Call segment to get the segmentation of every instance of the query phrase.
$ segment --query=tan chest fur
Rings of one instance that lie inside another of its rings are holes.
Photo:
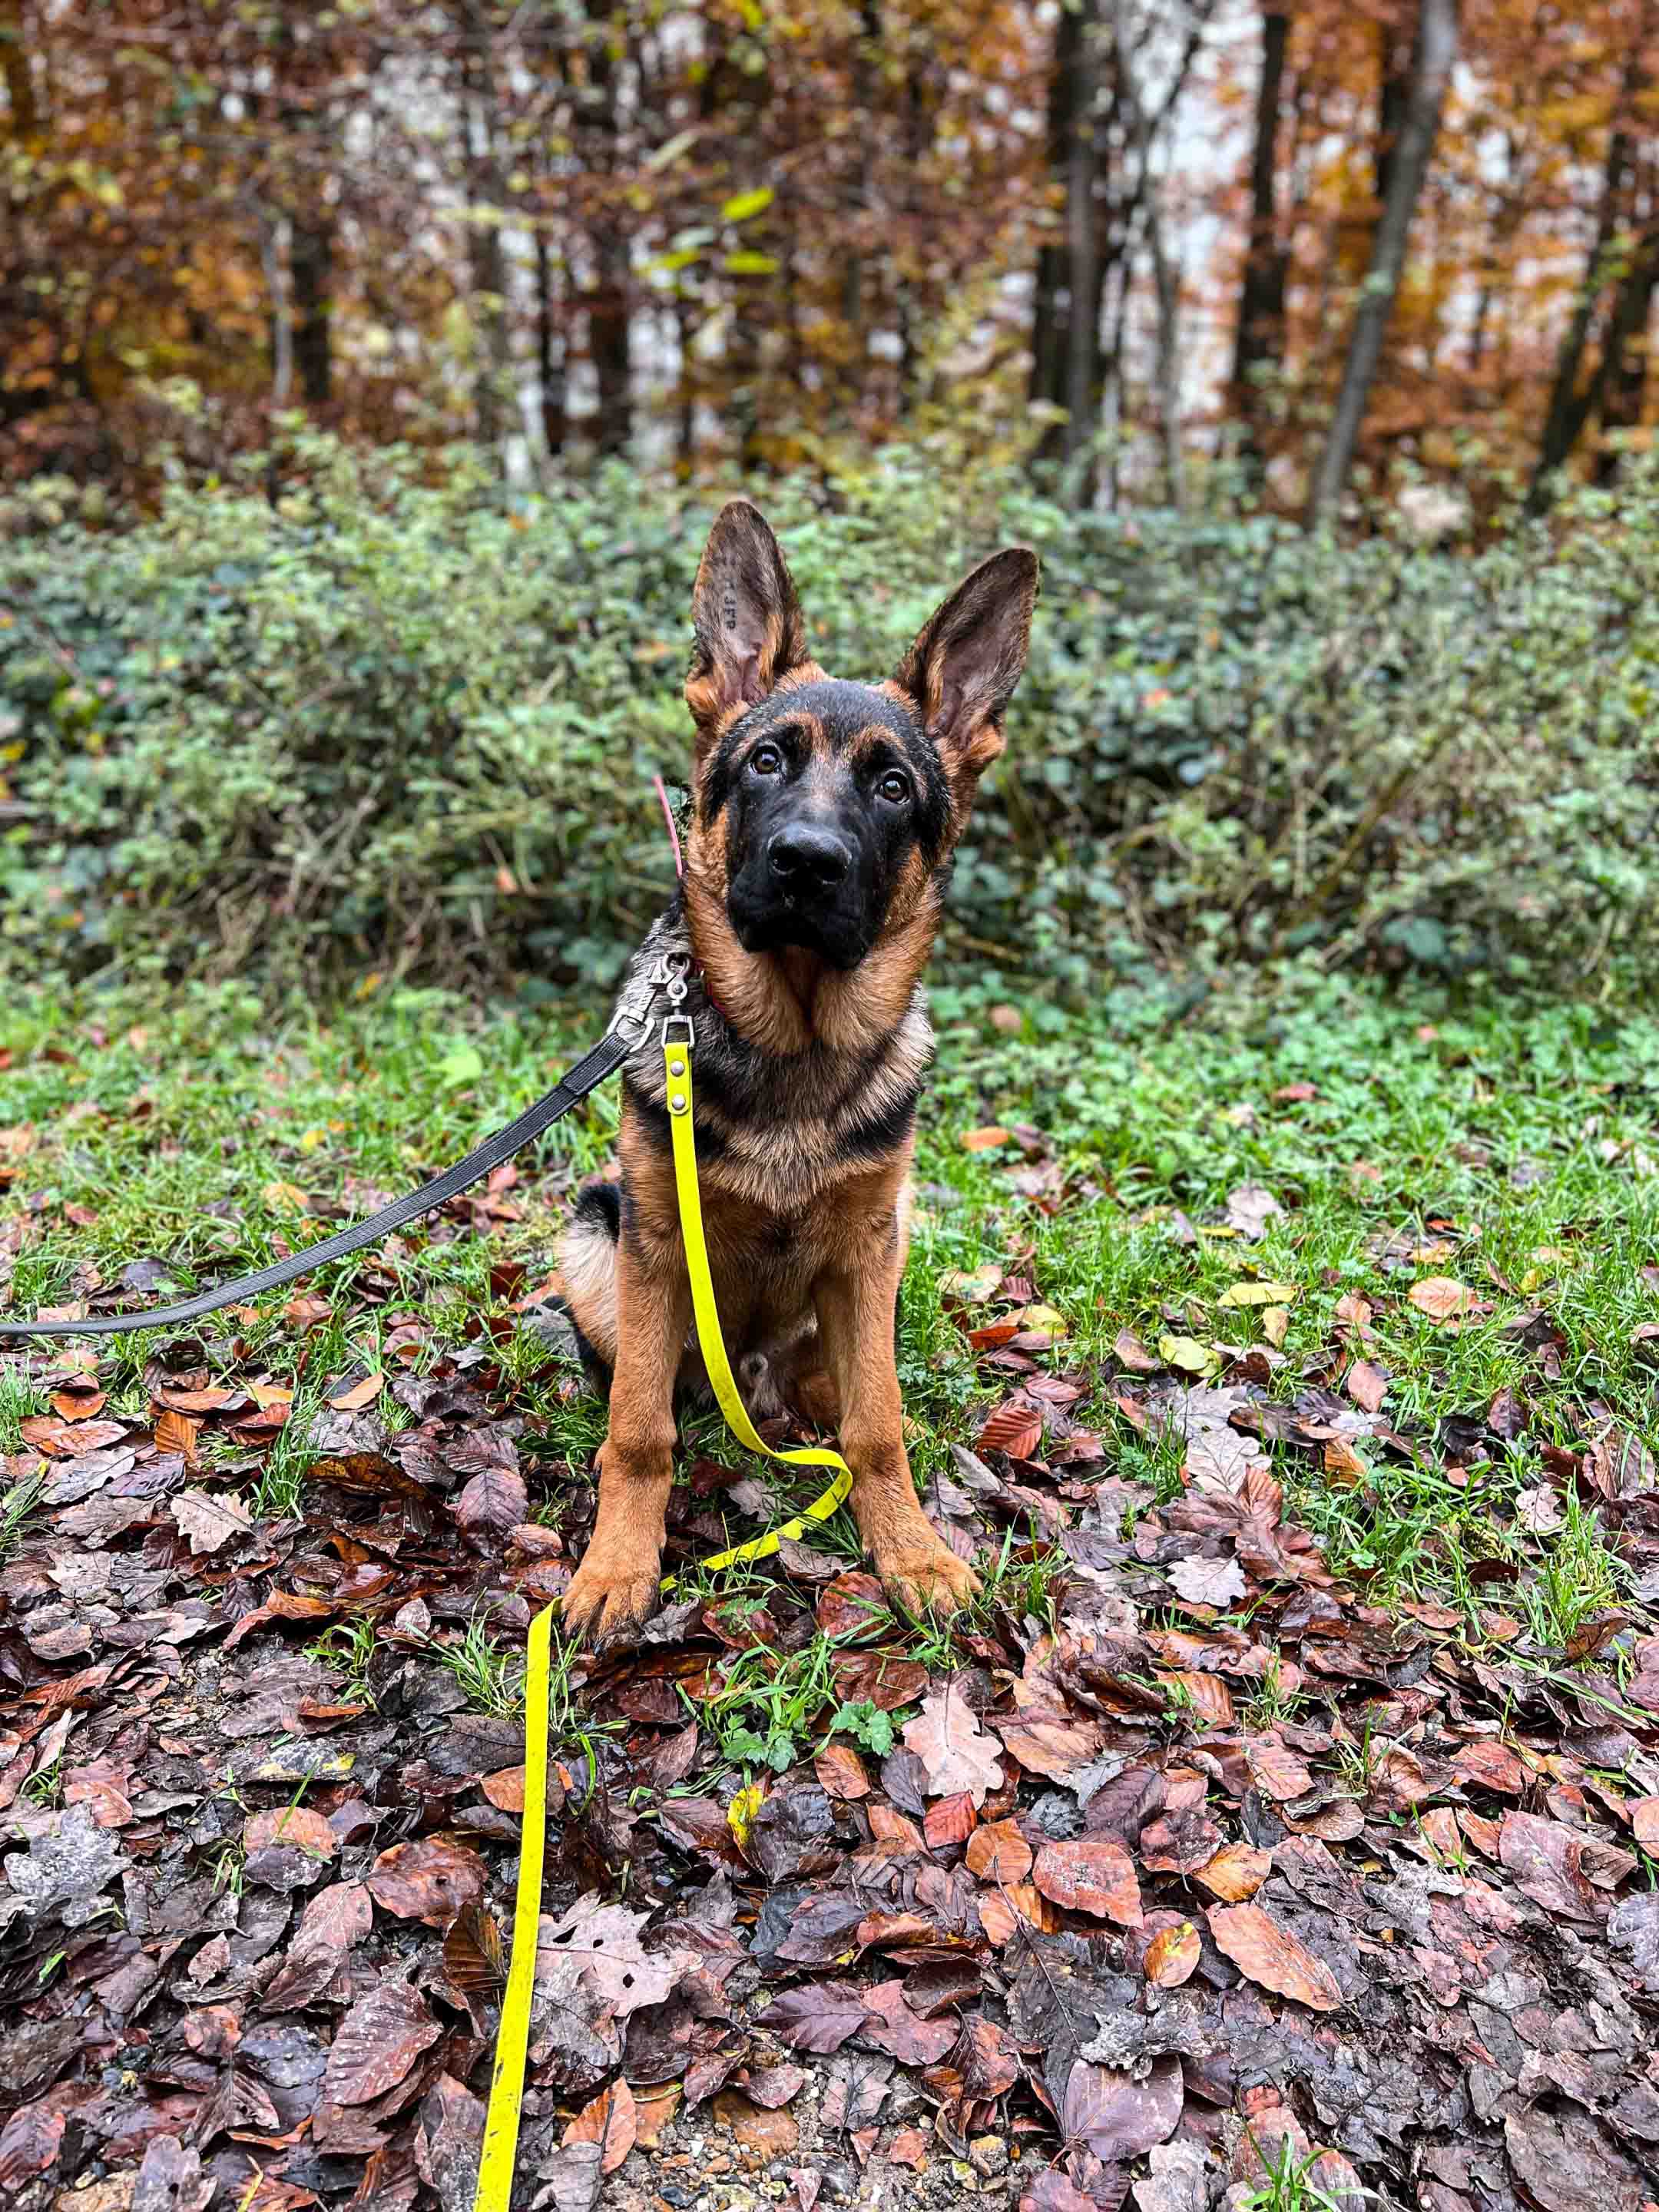
[[[820,1149],[804,1150],[793,1158],[798,1132],[792,1127],[785,1146],[775,1131],[759,1150],[733,1143],[724,1156],[699,1168],[702,1211],[715,1291],[726,1332],[736,1347],[757,1335],[787,1334],[793,1323],[811,1315],[812,1285],[824,1275],[848,1275],[896,1254],[901,1267],[908,1236],[910,1139],[878,1163],[835,1164],[830,1136]],[[639,1231],[647,1245],[678,1246],[678,1208],[672,1161],[635,1116],[625,1113],[618,1146],[623,1179]]]

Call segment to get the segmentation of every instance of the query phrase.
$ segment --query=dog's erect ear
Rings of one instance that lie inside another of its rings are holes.
[[[776,538],[756,506],[739,498],[724,507],[712,529],[695,582],[692,611],[696,642],[684,694],[702,738],[712,737],[732,708],[750,707],[767,696],[788,671],[807,661],[805,626],[798,599]]]
[[[1002,718],[1025,665],[1039,577],[1037,556],[1025,547],[1002,550],[981,564],[941,606],[921,632],[897,669],[896,680],[913,701],[952,779],[976,777],[1003,750]]]

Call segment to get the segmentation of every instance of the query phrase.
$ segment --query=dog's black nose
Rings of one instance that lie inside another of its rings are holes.
[[[772,874],[787,889],[796,891],[832,890],[842,883],[850,871],[854,854],[846,841],[831,830],[798,823],[778,830],[768,846],[768,860]]]

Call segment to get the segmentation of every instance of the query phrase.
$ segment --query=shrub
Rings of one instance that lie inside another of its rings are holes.
[[[514,496],[467,455],[361,454],[306,436],[289,450],[275,506],[261,480],[173,495],[156,520],[106,532],[68,520],[0,539],[1,958],[39,972],[210,966],[606,978],[667,892],[672,876],[648,780],[684,776],[690,723],[680,702],[690,586],[712,501],[616,468],[547,497]],[[1025,538],[1043,555],[1044,592],[1029,672],[952,887],[952,927],[1021,965],[1083,981],[1099,964],[1316,949],[1322,957],[1583,979],[1602,963],[1653,968],[1659,775],[1646,732],[1659,666],[1659,482],[1649,476],[1613,504],[1588,494],[1554,530],[1517,523],[1474,556],[1431,550],[1386,532],[1346,547],[1261,515],[1069,514],[1012,476],[941,484],[927,453],[913,450],[854,475],[767,484],[759,495],[786,540],[819,657],[836,673],[882,675],[957,574],[1001,538]]]

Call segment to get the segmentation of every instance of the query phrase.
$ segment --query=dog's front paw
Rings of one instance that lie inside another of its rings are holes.
[[[642,1624],[657,1607],[659,1587],[660,1562],[657,1553],[607,1545],[597,1540],[591,1544],[564,1597],[562,1611],[564,1626],[570,1634],[596,1649]]]
[[[966,1605],[980,1594],[981,1584],[976,1572],[936,1538],[929,1546],[910,1545],[875,1552],[875,1569],[890,1595],[908,1611],[949,1614]]]

